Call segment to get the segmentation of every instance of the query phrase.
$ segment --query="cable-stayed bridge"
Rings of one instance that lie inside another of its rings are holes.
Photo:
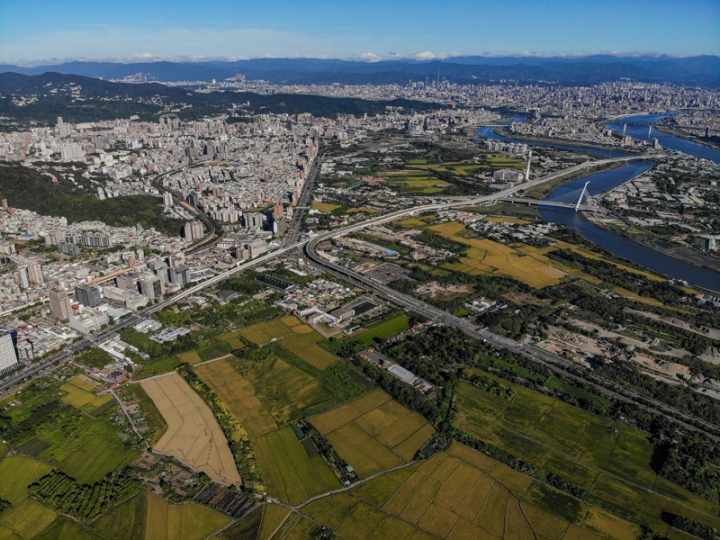
[[[591,210],[597,210],[599,207],[587,189],[590,182],[588,180],[583,187],[554,197],[549,199],[539,199],[519,197],[503,197],[496,199],[499,201],[531,205],[555,207],[573,209],[574,211]]]

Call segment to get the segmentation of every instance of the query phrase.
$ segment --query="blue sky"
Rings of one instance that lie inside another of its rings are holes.
[[[674,55],[720,54],[720,0],[552,0],[475,0],[383,0],[285,1],[281,0],[208,2],[176,0],[77,1],[69,0],[0,0],[0,62],[31,62],[64,59],[111,59],[118,60],[161,59],[242,58],[311,56],[370,60],[395,56],[427,58],[457,54],[509,55],[514,54],[583,54],[601,52],[634,53],[662,53]]]

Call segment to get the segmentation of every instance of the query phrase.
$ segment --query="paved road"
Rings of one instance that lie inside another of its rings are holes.
[[[315,159],[310,173],[304,184],[300,197],[296,206],[291,224],[286,233],[282,243],[283,247],[295,244],[300,236],[303,222],[314,189],[314,185],[321,168],[323,153],[322,145]]]

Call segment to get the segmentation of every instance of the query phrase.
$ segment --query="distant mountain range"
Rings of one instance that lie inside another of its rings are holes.
[[[116,63],[108,62],[71,62],[55,65],[27,67],[0,64],[0,73],[11,72],[27,75],[36,75],[51,72],[107,79],[118,79],[142,73],[150,81],[166,82],[223,80],[241,74],[252,80],[262,79],[275,83],[298,84],[384,84],[391,83],[404,84],[411,80],[415,81],[434,80],[440,71],[440,77],[457,83],[498,83],[504,81],[538,84],[588,85],[621,80],[630,80],[649,83],[668,83],[720,87],[720,56],[696,56],[692,57],[595,55],[578,57],[500,57],[464,56],[435,61],[389,60],[374,62],[363,62],[332,59],[258,59],[237,61]]]

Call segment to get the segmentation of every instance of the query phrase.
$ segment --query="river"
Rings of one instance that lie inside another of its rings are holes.
[[[674,115],[676,113],[669,113],[665,114],[653,114],[639,115],[622,118],[606,125],[606,127],[618,133],[622,134],[625,121],[643,125],[626,125],[626,134],[637,141],[645,141],[651,143],[653,138],[657,138],[662,147],[668,149],[678,151],[701,158],[709,159],[720,165],[720,151],[705,145],[662,132],[654,128],[648,138],[648,130],[650,126],[654,126],[658,120]]]
[[[615,254],[632,261],[660,274],[680,279],[713,291],[720,291],[720,273],[691,264],[640,244],[613,232],[598,227],[578,213],[570,210],[539,206],[539,211],[542,218],[547,221],[571,227],[585,238]],[[656,164],[651,160],[639,160],[626,163],[621,167],[579,178],[557,188],[546,199],[550,200],[558,198],[567,193],[582,188],[585,183],[589,181],[588,190],[592,196],[609,190],[639,175]],[[663,147],[710,159],[719,163],[720,153],[705,146],[654,130],[652,136],[657,137]],[[506,138],[495,133],[495,128],[479,128],[478,133],[490,139],[523,143],[529,146],[543,146],[578,152],[590,153],[607,157],[619,157],[627,154],[617,151],[592,149],[567,145],[545,144]],[[643,135],[647,136],[647,126],[627,126],[626,134],[634,138]],[[666,115],[641,115],[626,120],[637,122],[655,122]],[[516,117],[515,122],[525,121],[525,117]],[[614,124],[609,124],[609,128],[614,129]]]

